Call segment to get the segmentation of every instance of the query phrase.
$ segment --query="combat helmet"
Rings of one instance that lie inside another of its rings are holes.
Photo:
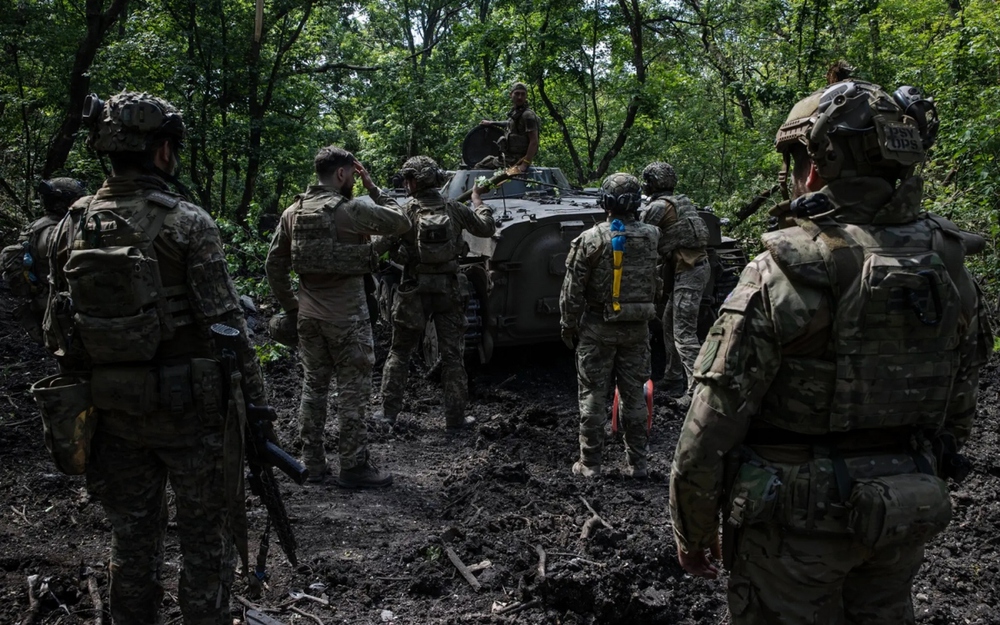
[[[123,91],[104,102],[95,94],[88,95],[85,101],[82,120],[91,129],[86,143],[99,154],[122,152],[144,153],[154,146],[155,141],[165,138],[173,139],[180,146],[186,135],[186,129],[181,115],[177,109],[165,100],[145,93]]]
[[[939,123],[935,106],[931,100],[924,98],[917,88],[908,86],[899,87],[891,96],[877,84],[851,78],[837,82],[811,94],[796,104],[778,131],[775,142],[776,150],[784,155],[785,165],[779,179],[787,196],[786,180],[792,149],[795,145],[803,145],[824,181],[857,176],[879,176],[891,179],[905,179],[912,175],[915,166],[924,160],[926,152],[934,143]]]
[[[37,192],[45,212],[61,215],[65,214],[70,206],[78,199],[87,194],[86,189],[82,182],[68,177],[60,177],[41,181],[38,186]]]
[[[606,211],[616,214],[621,214],[637,210],[641,203],[641,186],[638,178],[626,173],[616,173],[607,177],[601,186],[600,190],[599,203]]]
[[[669,164],[665,162],[653,162],[646,166],[642,172],[643,190],[647,195],[663,192],[671,192],[675,189],[677,182],[677,177],[674,168]]]
[[[432,158],[425,156],[416,156],[408,159],[403,165],[399,172],[405,179],[413,179],[416,183],[417,190],[441,187],[445,180],[445,176],[443,172]]]

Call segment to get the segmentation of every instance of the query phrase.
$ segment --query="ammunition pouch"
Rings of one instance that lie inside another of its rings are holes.
[[[161,327],[159,315],[155,308],[149,308],[134,315],[111,318],[101,318],[77,312],[73,317],[79,336],[88,354],[95,363],[106,363],[136,361],[148,361],[155,357],[161,338]]]
[[[906,544],[924,543],[942,531],[951,520],[952,510],[947,484],[938,477],[921,473],[910,473],[856,481],[847,504],[850,510],[849,526],[857,540],[867,547],[877,549]]]
[[[91,382],[71,374],[58,374],[36,382],[30,389],[41,413],[45,444],[57,468],[67,475],[78,475],[84,473],[89,455],[91,440],[96,429],[97,419],[92,401]]]
[[[98,366],[93,369],[91,380],[94,404],[98,409],[123,411],[132,414],[144,414],[155,411],[168,411],[176,415],[196,407],[202,412],[219,415],[219,393],[221,376],[218,363],[214,360],[204,359],[193,359],[188,363],[153,366],[118,366],[110,365]]]
[[[741,464],[730,492],[730,510],[727,522],[737,528],[771,521],[774,517],[778,506],[780,489],[782,485],[779,470],[752,460]]]

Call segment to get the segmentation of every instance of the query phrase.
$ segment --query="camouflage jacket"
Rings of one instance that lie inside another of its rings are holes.
[[[300,203],[296,202],[284,211],[273,237],[265,264],[267,279],[273,293],[284,310],[289,311],[297,309],[304,316],[319,320],[341,323],[368,317],[364,288],[363,275],[319,274],[300,275],[298,293],[293,289],[290,273],[292,265],[292,236]],[[358,198],[341,203],[333,213],[338,240],[345,243],[358,243],[369,240],[370,235],[398,235],[408,230],[411,224],[394,200],[376,190],[370,196],[374,203]],[[340,197],[333,189],[319,185],[313,185],[302,196],[313,203],[327,197],[338,202]]]
[[[263,377],[253,348],[248,339],[247,327],[236,290],[229,274],[219,231],[212,217],[201,208],[172,193],[160,178],[149,176],[113,176],[107,180],[94,196],[78,200],[59,224],[53,253],[50,258],[52,282],[47,314],[55,320],[69,306],[66,276],[63,271],[80,224],[96,209],[109,209],[126,219],[147,206],[147,194],[156,193],[162,209],[168,213],[153,244],[157,257],[161,283],[165,289],[180,287],[186,290],[193,323],[179,327],[172,338],[161,342],[154,361],[215,357],[215,346],[209,330],[213,323],[222,323],[240,330],[240,355],[246,366],[247,386],[251,400],[259,402],[264,398]],[[46,345],[59,357],[62,365],[75,370],[90,367],[86,352],[59,323],[46,320]]]
[[[725,502],[723,475],[727,456],[741,445],[750,429],[764,426],[761,409],[780,386],[775,380],[785,361],[800,359],[835,361],[833,293],[830,287],[790,278],[769,250],[756,258],[743,271],[738,286],[727,299],[695,366],[695,377],[700,384],[686,418],[675,452],[670,487],[670,506],[676,539],[684,551],[707,548],[718,535],[718,515]],[[972,290],[971,301],[962,301],[963,318],[953,342],[958,356],[946,412],[938,417],[940,426],[962,443],[968,436],[976,406],[979,370],[992,348],[992,335],[982,300]],[[825,215],[841,223],[864,224],[915,222],[928,216],[919,213],[920,192],[905,184],[895,191],[880,179],[851,179],[832,183],[819,192],[829,199],[831,210]],[[817,403],[830,402],[830,397],[816,398]],[[971,282],[963,267],[958,269]],[[886,386],[899,382],[886,380]]]

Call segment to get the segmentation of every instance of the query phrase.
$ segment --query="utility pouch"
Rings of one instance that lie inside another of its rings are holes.
[[[857,480],[848,501],[850,510],[848,524],[858,541],[867,547],[877,549],[905,544],[923,543],[942,531],[951,520],[952,510],[947,484],[938,477],[922,473],[911,473],[898,475]]]
[[[604,311],[604,320],[610,322],[650,321],[656,316],[656,308],[654,302],[642,303],[619,303],[619,310],[615,311],[612,303],[605,304]]]
[[[91,397],[91,382],[72,374],[57,374],[36,382],[30,389],[40,410],[46,446],[57,468],[67,475],[78,475],[84,473],[89,455],[91,440],[96,429],[97,419]]]
[[[115,366],[97,366],[92,370],[91,381],[94,405],[99,409],[123,411],[132,414],[144,414],[158,408],[157,385],[157,369],[153,367],[143,367]]]
[[[728,523],[737,528],[770,521],[775,515],[782,483],[777,469],[748,462],[744,462],[739,469],[731,490],[731,510]]]
[[[158,312],[154,309],[148,309],[132,316],[113,318],[101,318],[79,313],[74,314],[74,321],[81,340],[93,362],[97,364],[136,361],[147,361],[153,359],[159,346],[161,338],[161,328]]]

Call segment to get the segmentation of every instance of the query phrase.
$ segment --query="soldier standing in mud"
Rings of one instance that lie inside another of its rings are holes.
[[[42,181],[37,190],[45,214],[22,230],[16,243],[5,248],[0,253],[0,267],[3,273],[2,277],[14,295],[25,300],[16,310],[15,315],[31,339],[39,344],[43,344],[42,324],[49,293],[49,256],[53,248],[55,227],[75,201],[86,194],[86,189],[80,181],[70,178],[61,177]]]
[[[672,166],[664,162],[653,162],[642,171],[643,189],[650,200],[641,217],[643,222],[659,227],[661,234],[659,248],[665,291],[662,326],[667,363],[662,383],[668,395],[677,399],[678,405],[684,409],[688,408],[694,384],[693,367],[701,345],[697,333],[697,329],[701,300],[711,275],[706,247],[708,242],[708,229],[691,200],[682,194],[674,195],[677,178]]]
[[[934,140],[938,120],[933,104],[912,87],[901,87],[891,96],[875,84],[849,79],[829,85],[797,103],[777,133],[776,148],[785,158],[782,184],[791,162],[792,202],[779,207],[792,226],[763,236],[766,251],[747,266],[698,356],[694,374],[700,384],[677,444],[670,485],[670,504],[680,564],[692,575],[714,578],[718,573],[708,554],[720,557],[718,516],[722,507],[729,605],[733,623],[914,623],[911,584],[922,562],[925,542],[943,529],[952,517],[946,478],[962,479],[958,449],[969,435],[976,408],[979,370],[991,352],[992,336],[976,284],[964,266],[962,235],[951,222],[921,211],[922,179],[913,172]]]
[[[185,127],[179,112],[170,103],[146,93],[124,92],[102,102],[94,95],[88,97],[82,121],[89,127],[88,145],[111,160],[112,173],[95,195],[76,202],[57,230],[45,331],[46,344],[56,355],[64,371],[74,371],[89,385],[97,423],[86,466],[87,488],[104,508],[111,526],[110,609],[116,625],[144,625],[156,622],[164,591],[161,580],[168,515],[166,486],[169,479],[176,507],[176,527],[183,562],[177,597],[185,624],[231,625],[229,600],[233,574],[233,539],[227,519],[227,466],[242,462],[241,437],[231,426],[240,420],[225,413],[226,400],[221,396],[222,374],[209,329],[216,322],[241,330],[237,346],[245,366],[247,399],[264,406],[265,388],[234,285],[229,277],[219,232],[209,214],[168,189],[176,180]]]
[[[512,107],[504,121],[481,120],[481,125],[501,126],[505,129],[504,135],[498,142],[503,161],[488,156],[489,162],[484,161],[476,165],[483,167],[518,167],[522,173],[528,169],[536,156],[539,144],[539,125],[537,116],[527,104],[527,86],[521,82],[515,82],[511,86],[509,93]]]
[[[379,252],[387,251],[403,265],[403,276],[391,310],[393,330],[391,349],[384,366],[382,385],[382,406],[375,417],[394,424],[401,410],[408,373],[410,356],[419,342],[429,318],[434,323],[439,345],[446,427],[454,430],[474,425],[475,419],[465,414],[468,392],[463,350],[463,339],[466,328],[467,279],[459,270],[459,258],[468,252],[468,246],[463,237],[463,230],[480,237],[493,236],[496,228],[491,209],[482,203],[477,187],[472,194],[473,208],[443,197],[439,190],[444,181],[444,172],[428,156],[418,156],[407,159],[400,172],[410,199],[404,208],[413,226],[402,238],[388,237],[375,244]]]
[[[572,473],[586,477],[600,476],[605,433],[607,392],[616,385],[620,394],[626,456],[626,474],[635,478],[647,478],[647,436],[643,387],[650,374],[649,323],[655,316],[655,304],[662,286],[656,267],[660,234],[658,229],[635,219],[641,200],[640,183],[634,176],[617,172],[606,179],[601,188],[600,202],[607,214],[607,220],[584,232],[572,241],[566,264],[566,273],[560,297],[561,335],[567,346],[576,350],[580,420],[580,457],[572,466]]]
[[[266,261],[266,275],[272,291],[287,314],[297,321],[298,345],[305,373],[299,416],[304,460],[312,482],[321,482],[328,472],[324,436],[331,380],[336,378],[338,392],[337,411],[339,422],[339,486],[347,488],[379,487],[391,484],[393,475],[377,467],[369,456],[364,418],[371,391],[371,372],[374,361],[374,346],[363,280],[378,266],[369,235],[398,235],[408,230],[411,224],[393,199],[381,193],[363,166],[348,152],[333,145],[320,149],[314,160],[319,185],[308,187],[281,216]],[[375,204],[352,199],[356,173]],[[291,286],[290,270],[295,270],[300,279],[297,297]]]

